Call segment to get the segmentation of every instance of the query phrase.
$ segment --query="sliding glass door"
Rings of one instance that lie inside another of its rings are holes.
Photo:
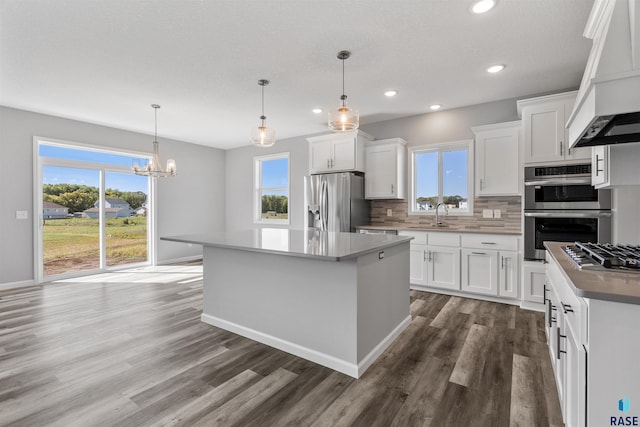
[[[149,245],[151,208],[150,197],[151,184],[149,178],[135,175],[130,171],[131,163],[141,157],[40,141],[38,145],[38,187],[36,191],[38,208],[41,213],[37,225],[38,242],[36,248],[39,267],[36,272],[37,281],[45,281],[61,277],[69,277],[148,262],[150,252]]]

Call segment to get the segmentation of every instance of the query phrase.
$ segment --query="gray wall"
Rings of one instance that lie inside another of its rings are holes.
[[[45,115],[0,106],[0,284],[34,280],[33,219],[34,215],[33,198],[33,137],[37,136],[113,148],[150,152],[153,138],[147,135]],[[157,187],[157,236],[219,230],[224,229],[224,200],[225,194],[224,151],[197,145],[160,138],[160,153],[163,159],[174,158],[177,162],[178,176],[170,179],[159,180]],[[201,254],[201,248],[174,243],[158,242],[158,262],[162,262]],[[18,210],[29,211],[29,220],[17,220],[14,213]]]
[[[288,152],[289,156],[290,178],[289,212],[290,216],[290,226],[274,225],[268,227],[282,227],[296,229],[304,228],[303,211],[304,195],[304,184],[303,177],[308,174],[308,143],[304,137],[297,137],[278,141],[273,147],[264,148],[248,146],[226,151],[226,176],[225,180],[227,184],[226,193],[226,226],[228,230],[250,229],[263,227],[263,224],[253,224],[253,160],[255,156]]]

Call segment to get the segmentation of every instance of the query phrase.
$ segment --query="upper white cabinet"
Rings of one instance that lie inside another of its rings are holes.
[[[568,129],[564,127],[574,107],[577,91],[517,101],[518,114],[522,117],[523,132],[524,164],[559,162],[587,160],[591,159],[591,150],[587,148],[570,149]]]
[[[471,128],[475,135],[475,160],[476,180],[475,187],[477,196],[488,196],[517,195],[521,194],[521,182],[522,178],[521,169],[520,143],[521,121],[517,121]]]
[[[311,174],[329,172],[352,171],[359,171],[364,172],[365,161],[364,156],[364,143],[373,139],[371,136],[361,131],[356,131],[345,133],[335,133],[307,138],[309,142],[309,168]]]
[[[640,170],[637,165],[640,165],[640,143],[627,144],[592,147],[592,183],[594,187],[599,189],[619,186],[640,185]]]
[[[397,138],[383,140],[373,141],[365,143],[365,162],[366,166],[365,187],[365,199],[406,199],[406,141]]]

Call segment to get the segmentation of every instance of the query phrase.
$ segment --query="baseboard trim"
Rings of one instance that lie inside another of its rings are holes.
[[[203,313],[200,318],[203,322],[229,331],[253,340],[259,342],[330,368],[350,376],[357,379],[377,358],[410,323],[411,319],[409,316],[405,319],[389,334],[358,364],[353,363],[273,336],[244,326]]]
[[[511,299],[491,296],[489,295],[467,293],[465,292],[445,289],[441,289],[424,286],[425,285],[410,284],[410,289],[415,290],[427,292],[443,294],[460,297],[487,301],[512,305],[521,305],[521,299]]]
[[[393,342],[411,323],[411,315],[409,315],[399,324],[368,354],[364,358],[358,365],[358,377],[362,375]]]
[[[545,312],[545,305],[541,303],[538,303],[526,301],[522,300],[520,307],[524,309],[541,312]]]
[[[192,256],[177,258],[166,260],[161,261],[156,265],[169,265],[177,263],[185,262],[189,262],[203,259],[203,255],[196,255]]]
[[[28,280],[24,281],[3,283],[0,284],[0,290],[5,290],[21,288],[27,287],[36,286],[36,284],[34,280]]]

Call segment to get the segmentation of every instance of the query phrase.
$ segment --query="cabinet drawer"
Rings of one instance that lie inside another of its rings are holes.
[[[518,251],[518,244],[519,238],[512,236],[489,235],[477,234],[462,234],[462,247],[465,248],[491,249],[500,250],[505,250]]]
[[[566,323],[571,329],[578,343],[583,345],[587,345],[587,305],[582,298],[578,297],[572,289],[560,269],[552,259],[546,266],[546,272],[554,292],[558,299],[557,310],[558,315],[563,317]]]
[[[426,232],[414,231],[410,231],[400,230],[397,235],[414,237],[414,239],[409,243],[413,246],[414,245],[426,245],[427,243],[427,234]]]
[[[460,247],[460,234],[454,233],[435,233],[429,232],[427,236],[427,242],[429,246]]]

